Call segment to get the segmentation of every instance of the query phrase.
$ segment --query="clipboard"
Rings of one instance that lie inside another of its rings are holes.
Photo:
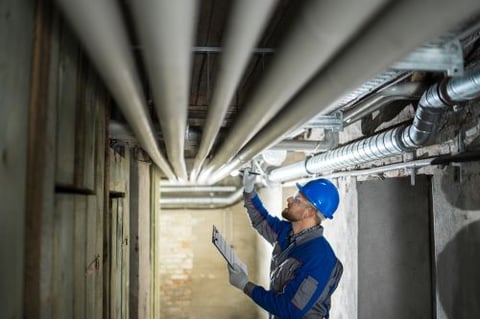
[[[220,253],[225,259],[229,265],[229,266],[233,268],[235,264],[239,266],[246,274],[247,272],[247,266],[238,258],[233,249],[231,245],[227,243],[227,242],[218,230],[215,225],[213,225],[212,234],[212,241],[213,245],[217,248]]]

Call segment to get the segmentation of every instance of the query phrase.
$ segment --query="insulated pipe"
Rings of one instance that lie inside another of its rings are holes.
[[[201,142],[196,156],[191,174],[191,180],[195,180],[204,162],[214,143],[232,99],[250,58],[253,50],[260,37],[271,14],[278,0],[235,0],[232,6],[231,18],[229,20],[225,37],[226,41],[222,56],[221,55],[220,69],[213,92],[212,100],[209,107]]]
[[[160,151],[156,140],[152,123],[148,113],[144,95],[140,86],[141,82],[137,73],[127,34],[120,10],[116,1],[112,0],[104,0],[100,1],[92,0],[77,1],[73,0],[56,0],[57,3],[76,33],[93,63],[126,119],[140,144],[149,155],[153,161],[169,179],[176,179],[175,175]]]
[[[187,192],[192,193],[206,192],[210,193],[217,192],[233,192],[238,189],[236,188],[238,187],[230,186],[161,186],[160,188],[160,192],[163,193],[183,193]]]
[[[408,82],[406,83],[402,83],[385,89],[373,95],[367,97],[358,103],[352,108],[345,112],[343,115],[344,126],[349,125],[359,120],[366,115],[371,113],[395,101],[402,100],[419,100],[426,88],[425,84],[418,82]]]
[[[187,174],[184,153],[185,137],[189,100],[189,90],[191,66],[191,53],[196,25],[197,5],[198,1],[194,0],[143,0],[139,1],[127,1],[132,9],[136,29],[142,43],[143,49],[142,53],[146,63],[146,68],[154,100],[155,107],[163,134],[168,158],[175,172],[180,180],[187,180]]]
[[[341,50],[352,38],[356,37],[362,28],[392,0],[370,0],[366,1],[348,0],[343,1],[331,0],[320,1],[316,0],[311,0],[304,2],[295,22],[280,48],[276,52],[270,66],[266,71],[261,81],[244,107],[231,128],[225,141],[220,147],[209,164],[202,171],[201,180],[207,178],[210,173],[219,168],[237,154],[239,150],[267,124],[300,89],[314,76],[317,71],[326,65],[337,52]]]
[[[338,132],[334,132],[328,129],[325,133],[325,139],[319,141],[311,140],[284,140],[277,144],[269,148],[269,150],[277,150],[296,151],[313,153],[316,152],[324,152],[332,149],[338,145]]]
[[[312,157],[304,161],[298,162],[278,169],[272,170],[269,176],[269,181],[276,182],[288,180],[302,176],[311,175],[365,163],[397,155],[407,151],[412,151],[426,144],[435,131],[439,119],[449,107],[457,103],[480,97],[480,68],[469,72],[464,77],[449,79],[446,83],[434,84],[423,94],[416,112],[414,121],[411,125],[393,129],[350,144],[329,152]]]
[[[162,209],[178,209],[189,208],[193,209],[206,208],[221,208],[230,206],[236,203],[242,198],[243,194],[243,186],[230,195],[226,197],[193,197],[171,198],[160,198],[160,204]]]
[[[421,44],[449,30],[479,13],[480,9],[480,2],[476,0],[462,0],[455,2],[448,0],[404,0],[393,2],[351,41],[348,46],[341,51],[289,104],[286,108],[263,129],[231,160],[224,166],[212,174],[207,180],[207,184],[213,184],[226,176],[232,171],[239,168],[263,150],[281,141],[283,136],[296,129],[317,115],[328,114],[336,110],[331,107],[336,99],[387,69]],[[402,42],[402,47],[396,44]]]

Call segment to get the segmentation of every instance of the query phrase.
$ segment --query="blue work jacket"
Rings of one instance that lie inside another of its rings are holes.
[[[256,192],[244,193],[244,203],[253,226],[267,241],[273,245],[273,251],[270,272],[270,286],[269,290],[249,282],[243,291],[257,304],[279,319],[329,318],[330,299],[333,292],[336,288],[343,272],[343,266],[334,253],[331,247],[323,235],[323,227],[319,225],[294,236],[291,223],[268,214]]]

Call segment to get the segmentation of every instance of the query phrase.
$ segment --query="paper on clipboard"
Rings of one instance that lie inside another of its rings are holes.
[[[232,247],[226,241],[218,230],[215,225],[213,225],[212,236],[212,242],[214,245],[226,260],[228,264],[232,267],[236,264],[247,274],[247,268],[245,264],[237,257]]]

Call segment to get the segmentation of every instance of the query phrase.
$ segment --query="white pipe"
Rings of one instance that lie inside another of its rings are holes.
[[[160,188],[160,192],[163,193],[182,193],[189,192],[187,193],[214,192],[233,192],[237,190],[237,187],[233,186],[161,186]]]
[[[138,141],[154,162],[170,180],[176,178],[168,163],[160,152],[155,136],[152,123],[150,119],[134,61],[127,35],[124,22],[121,17],[121,12],[116,1],[112,0],[84,0],[80,1],[70,0],[57,0],[57,3],[76,33],[93,63],[129,124]]]
[[[349,41],[391,0],[370,0],[366,1],[350,0],[343,1],[333,0],[304,2],[302,9],[281,47],[276,52],[270,66],[266,71],[261,81],[241,111],[238,118],[230,129],[228,135],[201,174],[202,179],[208,178],[209,173],[218,169],[236,155],[244,145],[258,133],[315,74],[326,65],[337,52]]]
[[[234,94],[244,72],[253,50],[260,37],[275,6],[278,0],[237,0],[233,3],[231,16],[225,37],[226,41],[221,59],[219,72],[213,92],[212,101],[209,107],[206,121],[203,127],[202,139],[195,160],[190,179],[195,180],[204,162],[214,143]]]
[[[230,195],[226,197],[193,197],[171,198],[160,198],[160,204],[162,209],[177,208],[218,208],[232,205],[240,200],[243,194],[243,186],[236,191]]]
[[[141,41],[143,49],[142,53],[146,63],[147,71],[157,113],[165,143],[168,158],[177,176],[182,180],[187,180],[187,174],[184,153],[185,137],[189,100],[189,91],[193,42],[196,25],[197,8],[198,0],[140,0],[138,1],[128,1],[133,13],[135,25]]]
[[[327,108],[339,97],[380,73],[420,45],[466,21],[480,12],[480,2],[476,0],[460,0],[455,3],[449,0],[405,0],[394,2],[384,11],[379,15],[330,62],[289,104],[286,108],[261,131],[232,159],[219,170],[213,173],[207,181],[208,184],[213,184],[228,175],[231,171],[239,168],[263,150],[281,141],[285,134],[296,129],[317,115],[328,114],[336,110]],[[400,41],[403,45],[397,46]]]
[[[339,133],[328,130],[325,133],[325,138],[319,141],[313,140],[284,140],[273,146],[267,149],[270,150],[282,150],[313,153],[318,152],[324,152],[332,149],[338,145],[339,137]]]

